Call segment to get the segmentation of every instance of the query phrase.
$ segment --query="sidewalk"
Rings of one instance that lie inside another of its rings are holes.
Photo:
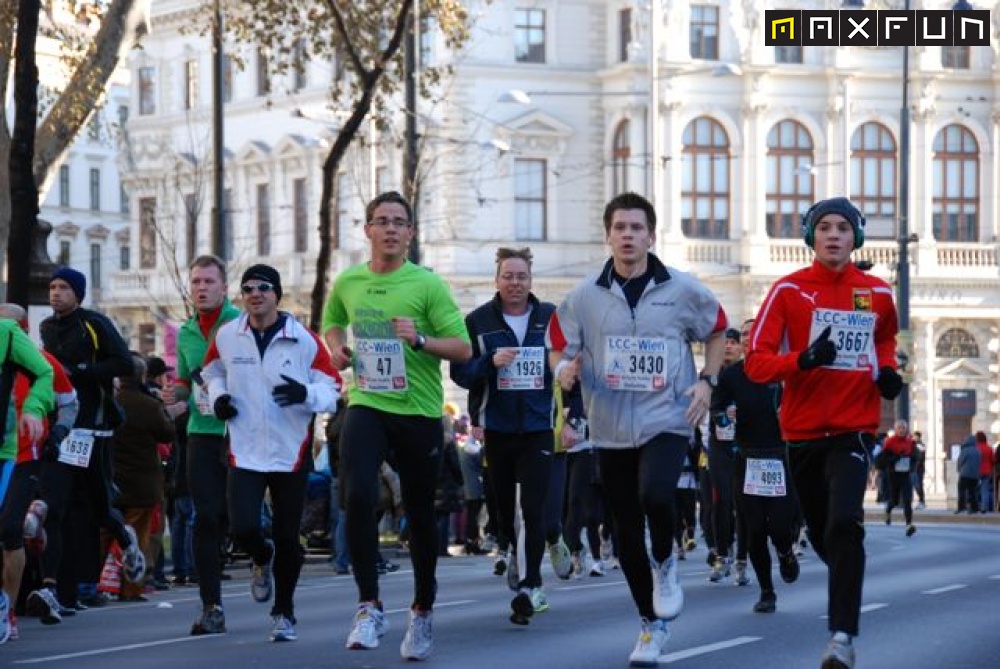
[[[932,523],[954,523],[984,525],[1000,525],[1000,513],[970,514],[966,512],[956,514],[953,509],[947,509],[940,503],[931,503],[924,509],[913,508],[913,520],[916,525]],[[876,523],[884,522],[885,510],[884,505],[876,503],[872,494],[871,499],[865,498],[865,522]],[[892,513],[894,524],[904,524],[902,508],[897,506]]]

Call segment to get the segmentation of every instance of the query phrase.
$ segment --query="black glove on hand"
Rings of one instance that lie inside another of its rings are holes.
[[[59,454],[59,445],[68,435],[70,431],[66,426],[57,424],[52,426],[43,447],[41,455],[42,460],[50,462],[54,462],[58,460]]]
[[[221,420],[228,420],[238,416],[238,411],[232,404],[232,398],[230,394],[225,394],[218,397],[215,401],[213,406],[213,410],[216,417]]]
[[[284,407],[305,402],[307,398],[307,389],[305,385],[285,375],[280,376],[286,383],[275,387],[272,392],[272,397],[278,405]]]
[[[836,346],[829,338],[831,333],[831,326],[827,326],[820,334],[810,345],[807,349],[801,352],[798,357],[798,367],[803,370],[808,370],[823,366],[830,365],[835,361],[837,353]]]
[[[892,368],[887,366],[880,369],[876,384],[882,397],[887,400],[893,400],[897,398],[901,391],[904,384],[901,376]]]

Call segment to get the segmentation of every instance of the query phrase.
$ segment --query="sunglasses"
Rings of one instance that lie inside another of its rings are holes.
[[[255,285],[245,284],[241,286],[241,292],[245,295],[249,295],[256,290],[261,293],[267,293],[274,290],[274,284],[267,282],[260,282]]]

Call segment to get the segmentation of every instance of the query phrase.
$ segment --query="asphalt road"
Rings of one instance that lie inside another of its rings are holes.
[[[299,640],[293,643],[270,644],[268,608],[250,599],[246,567],[233,569],[234,580],[223,584],[229,634],[210,637],[187,636],[198,605],[196,589],[185,587],[154,595],[148,604],[118,604],[87,611],[50,628],[33,619],[21,619],[21,639],[0,646],[0,667],[29,666],[140,669],[150,667],[178,669],[250,667],[393,667],[405,665],[398,652],[412,590],[412,575],[404,559],[402,571],[382,577],[382,596],[392,625],[379,650],[350,652],[343,647],[355,605],[355,589],[351,576],[333,576],[326,564],[313,558],[304,571],[296,599]],[[917,668],[984,669],[1000,666],[1000,636],[996,635],[1000,593],[1000,526],[942,523],[922,525],[914,537],[906,539],[901,525],[868,524],[868,565],[857,667],[876,669]],[[501,578],[492,575],[490,557],[442,559],[439,569],[440,592],[435,611],[435,650],[427,666],[469,669],[605,669],[625,666],[638,632],[638,620],[621,573],[565,582],[554,578],[547,564],[542,568],[552,610],[536,616],[529,627],[516,627],[507,620],[510,595]],[[704,548],[698,547],[680,567],[687,600],[685,611],[672,626],[672,636],[660,664],[697,669],[818,667],[826,637],[826,569],[809,550],[802,559],[802,578],[794,585],[778,584],[778,612],[769,615],[750,612],[758,593],[755,585],[708,584]]]

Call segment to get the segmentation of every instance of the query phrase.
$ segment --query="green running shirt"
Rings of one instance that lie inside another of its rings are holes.
[[[350,334],[354,371],[350,389],[350,404],[369,407],[389,413],[439,418],[442,414],[443,398],[441,359],[427,353],[413,350],[395,336],[391,320],[394,316],[412,318],[418,331],[430,337],[469,340],[463,317],[452,296],[449,287],[441,277],[408,261],[402,267],[388,274],[372,273],[366,263],[353,266],[337,277],[325,304],[321,328],[324,335],[332,327],[345,328]],[[358,386],[365,383],[366,369],[383,378],[389,385],[382,391]],[[401,361],[405,364],[405,379],[393,376],[390,366]]]

